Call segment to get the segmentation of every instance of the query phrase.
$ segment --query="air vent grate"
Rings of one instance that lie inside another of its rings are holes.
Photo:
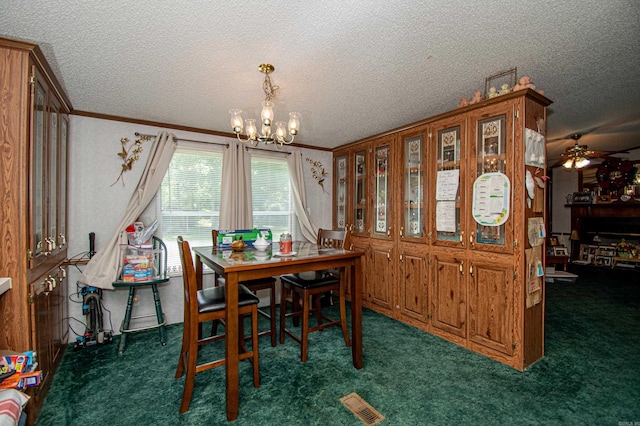
[[[374,425],[379,423],[386,418],[354,392],[341,398],[341,402],[351,411],[366,425]]]

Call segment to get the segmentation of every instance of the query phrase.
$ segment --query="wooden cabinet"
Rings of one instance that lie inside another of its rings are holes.
[[[467,336],[467,278],[466,267],[467,263],[465,250],[456,249],[442,249],[438,248],[433,250],[431,260],[432,265],[430,277],[431,301],[430,308],[432,333],[461,345],[465,344]]]
[[[424,244],[401,243],[398,258],[397,299],[396,308],[399,317],[408,323],[421,325],[428,324],[428,249]]]
[[[507,257],[502,259],[494,255],[482,254],[476,254],[470,260],[468,266],[468,298],[469,348],[477,352],[499,359],[504,355],[511,357],[515,352],[517,345],[514,332],[514,309],[522,305],[514,303],[515,294],[514,281],[514,269],[513,260]],[[509,358],[504,358],[504,363],[513,364]]]
[[[371,199],[369,168],[369,145],[361,145],[334,155],[334,174],[336,178],[334,182],[334,229],[349,229],[353,236],[368,237],[370,228],[370,220],[369,215]]]
[[[67,320],[68,314],[66,299],[66,269],[61,266],[57,266],[35,282],[30,284],[29,293],[34,302],[30,304],[31,315],[34,320],[33,334],[34,348],[37,353],[38,364],[43,373],[43,383],[47,384],[52,378],[56,367],[61,358],[64,348],[67,344],[68,332]],[[40,396],[42,388],[46,391],[49,385],[35,388],[34,392]]]
[[[336,153],[350,152],[369,146],[370,183],[371,213],[371,234],[363,234],[359,244],[367,249],[364,305],[521,370],[544,355],[544,281],[534,299],[527,284],[529,266],[526,251],[531,248],[528,238],[528,220],[535,217],[544,220],[544,208],[537,210],[526,200],[525,173],[544,175],[545,170],[525,164],[525,128],[543,132],[549,99],[531,90],[522,90],[465,107],[341,148]]]
[[[67,340],[67,307],[65,271],[62,267],[66,258],[67,200],[67,144],[69,129],[68,115],[71,106],[38,47],[29,43],[0,38],[0,107],[3,148],[0,158],[0,190],[3,202],[3,219],[0,223],[0,232],[5,242],[0,250],[0,276],[12,277],[14,287],[0,297],[0,349],[18,351],[35,350],[44,380],[38,388],[30,390],[34,396],[27,407],[30,419],[35,419]]]
[[[371,242],[369,247],[370,256],[367,260],[367,266],[369,270],[368,279],[364,286],[366,290],[365,299],[366,305],[373,307],[382,312],[388,315],[392,315],[393,311],[393,286],[389,284],[394,283],[394,273],[396,250],[391,242]]]

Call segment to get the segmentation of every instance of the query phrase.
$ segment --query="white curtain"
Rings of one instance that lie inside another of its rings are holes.
[[[152,146],[144,170],[136,188],[131,197],[124,214],[114,234],[107,243],[88,263],[79,280],[84,284],[104,289],[113,289],[112,283],[118,278],[122,265],[122,258],[119,245],[128,243],[125,228],[137,219],[155,196],[160,186],[177,146],[174,135],[165,131],[160,131],[156,137]]]
[[[299,149],[293,149],[287,160],[289,169],[290,178],[294,201],[294,210],[299,222],[301,231],[304,237],[309,241],[315,243],[317,240],[317,233],[318,229],[311,221],[307,212],[306,193],[304,183],[302,154]]]
[[[253,226],[253,222],[251,188],[250,158],[244,146],[236,141],[231,141],[223,157],[222,176],[221,201],[220,211],[219,228],[224,230],[241,229],[251,229]]]

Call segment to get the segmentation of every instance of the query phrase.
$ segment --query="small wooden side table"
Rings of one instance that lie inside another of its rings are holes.
[[[567,271],[567,267],[569,259],[569,256],[564,256],[546,255],[545,257],[546,265],[553,264],[562,264],[563,266],[563,271]]]

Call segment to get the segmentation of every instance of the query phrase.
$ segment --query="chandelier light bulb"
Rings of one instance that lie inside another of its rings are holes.
[[[232,109],[228,111],[231,115],[231,125],[234,132],[234,133],[239,134],[242,132],[243,128],[243,121],[241,115],[242,111],[238,109]]]
[[[273,102],[267,101],[263,101],[262,104],[262,110],[261,115],[262,123],[266,126],[270,126],[272,121],[273,121],[274,116],[273,107],[274,106]]]
[[[257,130],[255,122],[255,119],[247,119],[246,122],[246,134],[249,140],[256,140]]]
[[[300,123],[299,121],[300,117],[300,114],[296,112],[292,112],[288,114],[290,118],[288,125],[289,131],[291,135],[296,135],[298,132],[299,127]]]

